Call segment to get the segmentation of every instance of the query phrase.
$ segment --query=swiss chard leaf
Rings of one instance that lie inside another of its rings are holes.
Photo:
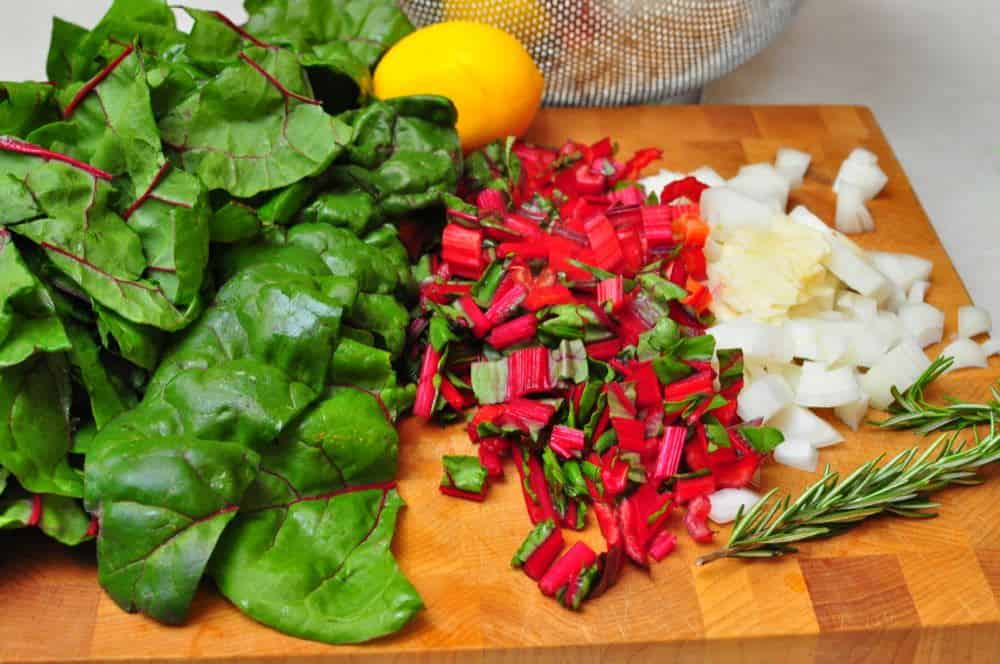
[[[17,365],[38,352],[57,352],[67,350],[70,346],[65,329],[55,313],[51,300],[39,281],[24,262],[9,232],[0,229],[0,368]]]
[[[71,84],[59,90],[58,98],[66,119],[40,128],[28,136],[30,141],[70,155],[114,175],[129,175],[134,189],[141,192],[150,186],[164,161],[158,130],[153,116],[145,69],[138,51],[131,46],[120,47],[121,53],[102,73],[103,78],[95,85],[91,82]]]
[[[251,617],[292,635],[334,643],[363,641],[398,630],[423,606],[419,597],[399,569],[389,549],[398,511],[404,504],[389,479],[395,474],[399,438],[377,399],[363,391],[337,388],[264,452],[261,475],[247,493],[239,516],[225,533],[211,563],[211,572],[222,593]]]
[[[344,159],[329,172],[334,185],[359,188],[373,197],[380,212],[380,218],[394,218],[422,208],[439,204],[443,195],[454,190],[461,167],[461,150],[453,127],[457,116],[454,106],[446,98],[430,96],[412,96],[377,102],[363,108],[345,113],[339,117],[352,126],[352,136]]]
[[[69,362],[76,368],[78,379],[85,389],[90,405],[91,413],[96,427],[100,429],[113,419],[136,404],[135,396],[124,389],[120,383],[112,379],[100,357],[100,347],[85,328],[71,323],[66,330],[72,342],[68,355]]]
[[[176,330],[188,324],[200,310],[196,300],[183,311],[176,309],[159,286],[142,278],[146,263],[141,240],[108,206],[111,190],[104,172],[60,154],[42,155],[37,146],[15,141],[6,141],[0,147],[0,175],[18,180],[31,195],[38,208],[39,218],[8,227],[43,248],[52,263],[96,300],[132,321],[168,330]]]
[[[74,546],[93,538],[90,529],[90,517],[83,509],[78,499],[55,495],[42,494],[37,496],[41,507],[36,525],[42,532],[64,545]],[[28,527],[34,508],[34,498],[22,491],[12,492],[4,495],[0,502],[0,530]]]
[[[126,211],[128,225],[139,235],[149,265],[146,269],[150,279],[157,283],[171,301],[180,304],[187,304],[195,300],[201,287],[209,255],[210,215],[204,189],[196,178],[180,170],[172,170],[162,180],[154,180]],[[167,161],[162,168],[170,168]]]
[[[81,473],[69,465],[68,454],[71,447],[71,433],[69,417],[71,390],[64,360],[58,355],[41,355],[19,365],[0,370],[0,419],[6,424],[0,428],[0,465],[10,471],[24,488],[34,493],[49,493],[72,497],[82,496],[83,485]]]
[[[754,450],[759,454],[771,454],[777,446],[784,442],[784,437],[780,430],[772,427],[761,426],[757,427],[747,425],[739,427],[739,432],[747,441]]]
[[[398,434],[376,397],[362,390],[354,388],[333,388],[326,397],[315,404],[295,423],[284,431],[274,445],[266,447],[262,453],[262,466],[265,473],[246,495],[245,506],[255,508],[281,503],[300,494],[317,494],[341,489],[346,486],[385,481],[395,476],[398,454]]]
[[[139,406],[119,416],[101,430],[94,445],[99,446],[110,440],[132,440],[156,437],[181,437],[229,441],[257,449],[275,439],[281,430],[303,412],[315,398],[316,393],[305,384],[290,380],[283,371],[256,361],[243,359],[223,362],[208,369],[192,369],[181,372],[155,392],[149,390]]]
[[[394,360],[401,356],[406,338],[406,331],[409,321],[409,315],[406,309],[392,296],[380,294],[359,293],[355,304],[348,317],[349,322],[359,328],[370,331],[374,334],[384,348],[389,351]]]
[[[11,135],[25,138],[30,132],[38,127],[58,119],[58,110],[53,101],[55,86],[49,83],[31,82],[0,82],[0,135]]]
[[[156,368],[163,344],[165,335],[160,329],[138,324],[124,318],[108,308],[95,301],[94,310],[97,315],[97,329],[103,346],[139,367],[151,371]]]
[[[479,493],[483,491],[486,481],[486,470],[481,464],[478,457],[465,455],[446,455],[442,457],[444,473],[440,482],[440,486],[453,487],[462,491],[474,493]]]
[[[367,293],[392,293],[397,286],[398,276],[394,265],[387,261],[384,252],[364,242],[348,230],[320,223],[299,224],[289,229],[287,235],[287,244],[310,249],[321,257],[332,275],[354,278],[357,282],[360,290]]]
[[[332,3],[319,0],[246,0],[244,4],[249,15],[247,30],[268,41],[290,46],[299,52],[310,52],[316,48],[332,44],[342,45],[346,52],[368,67],[372,67],[386,49],[414,29],[396,2],[389,0],[348,0],[344,2]]]
[[[222,532],[236,514],[241,498],[259,470],[259,455],[239,445],[215,441],[180,438],[159,438],[110,442],[87,456],[87,507],[99,514],[98,573],[100,583],[119,606],[128,611],[140,611],[166,623],[178,623],[184,618],[209,559]]]
[[[355,643],[390,634],[405,625],[423,605],[418,594],[400,570],[389,548],[403,501],[391,483],[321,494],[296,496],[284,502],[257,508],[245,508],[227,529],[211,561],[210,571],[222,593],[249,616],[287,634],[332,643]]]
[[[195,368],[204,369],[231,359],[252,358],[282,370],[285,374],[318,390],[325,384],[330,356],[338,339],[344,302],[338,291],[342,280],[336,277],[303,275],[288,271],[280,264],[263,263],[239,273],[220,289],[213,305],[184,335],[162,361],[148,387],[149,392],[156,393],[180,372]]]
[[[107,45],[114,42],[131,42],[137,39],[142,47],[152,53],[159,53],[185,40],[185,35],[177,30],[174,14],[165,0],[114,0],[108,11],[98,24],[90,31],[70,23],[56,19],[53,25],[51,44],[47,64],[48,75],[51,80],[63,83],[86,80],[99,71],[102,66]]]
[[[223,70],[183,102],[169,111],[160,123],[163,140],[180,153],[185,169],[197,174],[209,189],[222,189],[237,197],[244,198],[285,186],[321,172],[339,155],[349,137],[348,127],[341,121],[325,113],[319,102],[311,98],[311,87],[294,54],[282,49],[265,49],[254,47],[242,51],[239,61]]]
[[[370,346],[349,338],[341,338],[331,359],[330,370],[330,381],[337,385],[351,385],[374,390],[396,385],[396,376],[392,366],[392,355],[387,351]]]

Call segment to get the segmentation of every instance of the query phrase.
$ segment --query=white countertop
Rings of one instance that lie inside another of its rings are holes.
[[[990,309],[1000,320],[1000,289],[993,288],[994,265],[1000,260],[1000,80],[996,73],[1000,60],[1000,3],[994,0],[807,0],[795,22],[770,48],[735,73],[707,88],[705,100],[716,103],[855,103],[871,106],[910,176],[913,185],[976,302]],[[105,12],[106,0],[6,0],[0,4],[0,80],[42,79],[51,17],[55,15],[90,26]],[[187,0],[182,4],[219,9],[236,19],[244,18],[240,0]]]

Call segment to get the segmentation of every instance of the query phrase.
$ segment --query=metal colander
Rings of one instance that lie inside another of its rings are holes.
[[[473,20],[493,24],[515,35],[528,49],[546,77],[544,103],[556,106],[604,106],[659,102],[696,95],[704,85],[727,74],[764,48],[792,18],[802,0],[400,0],[400,5],[415,25],[422,26],[444,20]]]

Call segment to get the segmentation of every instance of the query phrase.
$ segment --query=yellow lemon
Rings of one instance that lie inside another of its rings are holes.
[[[499,28],[477,22],[453,21],[430,25],[412,33],[397,43],[385,55],[374,72],[374,91],[376,96],[383,99],[416,94],[436,94],[451,98],[458,111],[457,129],[464,151],[473,150],[505,136],[522,134],[529,126],[540,104],[544,82],[543,77],[529,54],[516,39]]]

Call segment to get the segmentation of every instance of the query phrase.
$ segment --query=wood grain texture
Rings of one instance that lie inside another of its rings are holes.
[[[443,429],[408,420],[402,428],[400,491],[407,501],[395,547],[402,566],[422,594],[429,608],[398,635],[361,647],[332,647],[282,636],[245,618],[205,584],[184,627],[166,627],[119,610],[97,587],[92,551],[66,552],[38,538],[0,534],[0,662],[68,661],[173,662],[205,658],[217,662],[562,662],[645,661],[662,663],[795,661],[826,662],[996,661],[1000,639],[1000,482],[992,476],[984,487],[944,491],[940,518],[928,521],[883,521],[865,524],[844,537],[805,545],[800,557],[771,562],[724,561],[697,569],[691,561],[706,550],[682,537],[678,552],[646,573],[630,568],[616,588],[575,615],[540,595],[526,576],[508,569],[509,559],[529,528],[515,479],[498,482],[483,505],[441,497],[437,490],[442,453],[469,453],[471,448],[461,428]],[[842,159],[858,144],[876,151],[891,181],[871,206],[879,231],[857,239],[862,246],[924,255],[936,264],[929,301],[947,311],[946,336],[955,333],[955,310],[969,298],[871,112],[859,107],[646,107],[620,110],[564,109],[542,111],[529,136],[538,143],[558,143],[569,137],[587,142],[612,135],[625,153],[649,144],[665,148],[663,166],[683,172],[707,163],[729,177],[744,163],[773,159],[776,149],[786,145],[808,150],[816,159],[803,187],[792,193],[791,204],[805,203],[826,220],[833,217],[835,203],[830,187]],[[912,436],[865,429],[839,446],[822,450],[822,460],[847,471],[882,451],[893,452],[920,441]],[[995,360],[991,370],[959,372],[944,379],[944,390],[962,398],[983,398],[1000,365]],[[763,483],[799,491],[814,475],[771,465],[763,472]],[[592,528],[582,538],[599,545],[599,534]]]

